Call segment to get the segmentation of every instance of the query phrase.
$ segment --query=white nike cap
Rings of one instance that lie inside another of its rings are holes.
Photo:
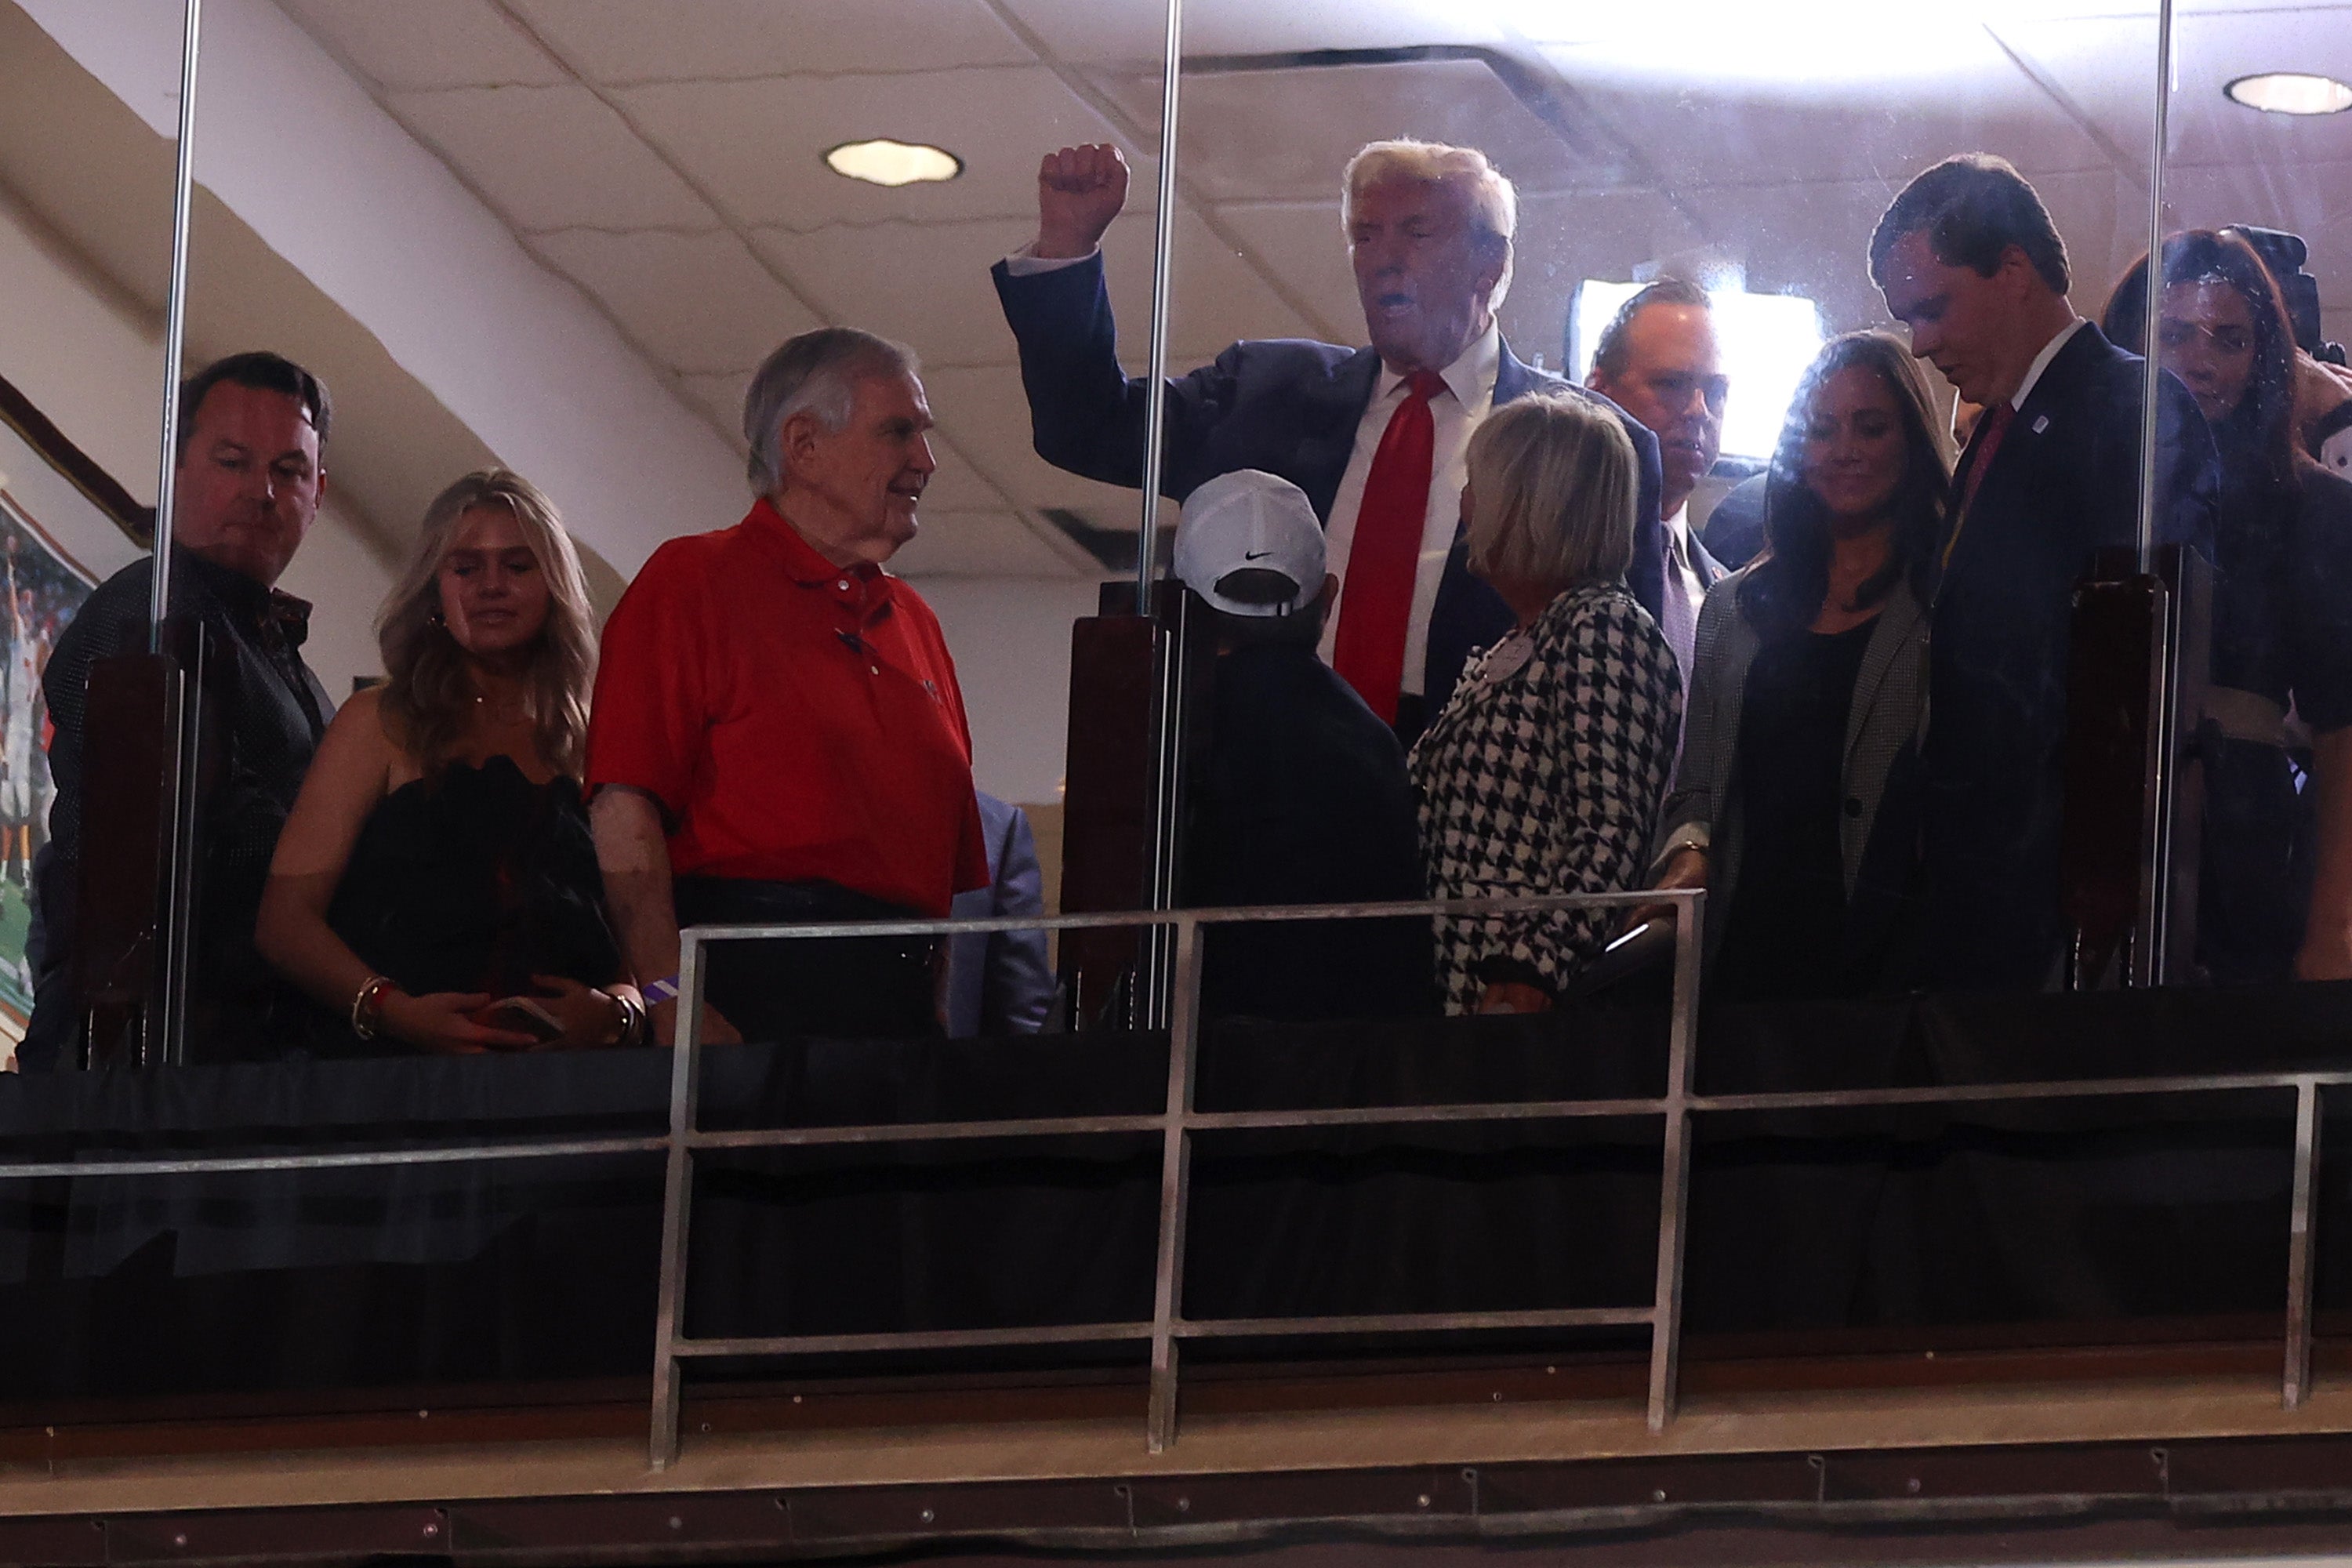
[[[1200,485],[1184,500],[1173,548],[1173,574],[1215,609],[1239,616],[1269,617],[1290,615],[1314,601],[1327,575],[1324,531],[1303,490],[1287,480],[1260,470],[1247,469],[1223,474]]]

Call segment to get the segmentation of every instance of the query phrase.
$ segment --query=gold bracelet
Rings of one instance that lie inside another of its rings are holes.
[[[350,1021],[352,1033],[363,1042],[377,1037],[382,1020],[382,999],[384,994],[395,988],[393,981],[382,975],[370,975],[359,988],[352,1005]]]

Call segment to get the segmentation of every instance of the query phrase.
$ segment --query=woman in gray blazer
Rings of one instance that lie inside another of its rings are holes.
[[[1901,977],[1916,836],[1909,783],[1925,712],[1928,605],[1950,479],[1950,459],[1917,365],[1894,337],[1862,331],[1831,341],[1808,370],[1784,426],[1768,485],[1767,551],[1759,560],[1710,589],[1698,621],[1690,717],[1677,782],[1665,805],[1656,885],[1706,887],[1706,975],[1711,995],[1750,1000],[1864,994]]]

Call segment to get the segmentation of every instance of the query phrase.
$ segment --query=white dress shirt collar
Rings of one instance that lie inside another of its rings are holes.
[[[1691,538],[1688,519],[1688,503],[1687,499],[1682,507],[1662,522],[1664,530],[1677,563],[1687,569],[1695,569],[1690,547]]]
[[[2031,363],[2020,386],[2010,401],[2012,410],[2019,410],[2050,364],[2074,336],[2088,324],[2086,319],[2076,317],[2048,342]]]
[[[1440,373],[1447,386],[1464,408],[1475,410],[1491,401],[1499,370],[1501,345],[1498,324],[1490,321],[1488,328]],[[1390,369],[1383,361],[1375,389],[1375,403],[1391,399],[1406,379],[1404,375]]]

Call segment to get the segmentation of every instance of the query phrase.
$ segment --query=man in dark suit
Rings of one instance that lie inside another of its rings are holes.
[[[2070,309],[2067,253],[2036,193],[2008,163],[1981,153],[1951,158],[1915,178],[1883,216],[1870,244],[1870,265],[1891,315],[1909,328],[1913,350],[1985,411],[1956,470],[1942,578],[1933,610],[1923,819],[1927,981],[1948,987],[2038,988],[2058,974],[2066,940],[2058,905],[2063,746],[2072,592],[2097,547],[2135,543],[2138,529],[2144,366]],[[2214,461],[2210,433],[2186,390],[2168,376],[2160,384],[2156,534],[2210,551]]]
[[[1470,576],[1457,539],[1464,453],[1470,432],[1493,406],[1538,392],[1602,397],[1523,365],[1502,342],[1492,311],[1508,288],[1517,201],[1511,186],[1477,151],[1415,142],[1377,142],[1358,153],[1344,178],[1346,231],[1371,346],[1355,349],[1303,341],[1243,341],[1168,387],[1163,490],[1178,500],[1213,476],[1252,468],[1285,478],[1305,491],[1329,536],[1332,568],[1344,585],[1322,651],[1378,714],[1409,740],[1443,704],[1469,651],[1507,632],[1513,617],[1490,587]],[[1108,483],[1139,485],[1148,385],[1122,372],[1097,243],[1125,202],[1129,170],[1115,147],[1085,145],[1047,155],[1040,170],[1038,240],[994,269],[1000,299],[1018,342],[1037,452],[1059,468]],[[1655,438],[1626,416],[1643,466],[1633,592],[1657,615],[1661,553],[1655,548],[1660,479]]]
[[[948,944],[945,1012],[950,1038],[1036,1034],[1047,1024],[1056,985],[1048,959],[1048,934],[1042,930],[957,934]],[[976,792],[989,864],[990,886],[955,895],[950,913],[957,919],[1043,915],[1042,878],[1031,826],[1024,811],[984,792]]]
[[[199,899],[189,983],[189,1061],[268,1058],[292,1041],[290,1023],[304,1005],[259,957],[252,935],[275,843],[334,705],[300,655],[311,606],[274,587],[306,537],[323,498],[332,400],[315,374],[273,353],[256,351],[216,361],[183,384],[175,441],[176,531],[169,565],[172,614],[202,627],[210,643],[222,722],[222,776],[195,826]],[[147,648],[153,557],[126,566],[92,593],[58,643],[42,679],[55,732],[48,753],[58,790],[47,842],[35,863],[35,902],[40,931],[35,1007],[18,1058],[31,1071],[81,1066],[81,1005],[72,973],[80,933],[79,874],[85,828],[111,829],[82,820],[89,773],[109,760],[85,753],[88,681],[98,661]]]
[[[1193,908],[1412,901],[1425,896],[1415,798],[1403,752],[1392,731],[1315,651],[1339,584],[1327,570],[1326,538],[1306,496],[1292,483],[1261,471],[1241,470],[1207,479],[1188,496],[1173,548],[1173,574],[1205,604],[1217,652],[1202,755],[1187,799],[1181,901]],[[1268,921],[1205,930],[1201,995],[1205,1016],[1312,1021],[1413,1016],[1435,1012],[1431,922],[1410,919]]]
[[[1691,684],[1698,610],[1707,590],[1725,570],[1700,542],[1688,521],[1689,498],[1720,457],[1722,425],[1730,384],[1722,368],[1711,300],[1696,283],[1668,277],[1649,284],[1628,299],[1598,339],[1586,385],[1612,399],[1658,438],[1662,467],[1660,554],[1661,599],[1653,611],[1675,654],[1687,692]]]

